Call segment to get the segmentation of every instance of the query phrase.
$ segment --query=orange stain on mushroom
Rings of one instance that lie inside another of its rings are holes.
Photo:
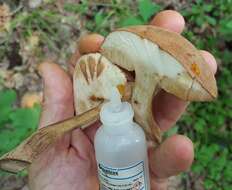
[[[191,69],[194,74],[198,76],[199,76],[201,72],[200,73],[200,68],[199,67],[196,63],[192,63],[191,65]]]
[[[121,84],[116,86],[118,87],[117,88],[122,96],[125,94],[125,85]]]

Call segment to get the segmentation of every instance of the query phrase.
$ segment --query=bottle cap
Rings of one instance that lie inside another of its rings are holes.
[[[121,95],[116,87],[112,89],[111,98],[110,96],[110,101],[104,104],[100,112],[100,119],[104,126],[115,126],[124,125],[125,123],[132,122],[133,120],[134,112],[131,105],[127,102],[121,102]]]

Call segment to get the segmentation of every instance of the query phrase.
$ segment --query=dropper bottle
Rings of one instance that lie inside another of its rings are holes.
[[[97,131],[94,142],[97,163],[98,165],[98,173],[100,184],[100,190],[124,190],[128,189],[135,190],[150,190],[149,174],[147,152],[146,140],[144,132],[140,126],[134,122],[133,123],[134,112],[131,105],[127,102],[121,102],[121,96],[117,88],[113,88],[110,102],[104,104],[100,113],[100,118],[103,125]]]

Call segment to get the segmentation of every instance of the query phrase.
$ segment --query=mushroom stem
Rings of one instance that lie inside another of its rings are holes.
[[[161,141],[161,133],[158,125],[155,121],[153,117],[152,105],[153,101],[153,97],[158,93],[160,89],[158,85],[160,79],[155,76],[156,75],[151,75],[146,72],[142,74],[144,75],[139,76],[140,79],[142,78],[143,80],[138,80],[135,82],[135,86],[133,91],[132,100],[131,100],[135,113],[135,119],[144,129],[147,134],[147,137],[155,142],[159,144]],[[150,85],[144,85],[144,83],[148,84],[152,84]],[[146,77],[149,76],[151,77]]]
[[[161,89],[156,87],[156,88],[153,94],[152,99],[150,103],[150,110],[151,110],[149,114],[150,114],[149,116],[149,120],[151,133],[152,137],[151,135],[152,140],[158,144],[160,144],[162,141],[162,134],[160,128],[160,127],[156,121],[155,120],[155,116],[153,112],[153,108],[154,104],[153,99],[158,93]]]
[[[13,150],[4,155],[0,159],[0,169],[2,169],[14,173],[16,173],[24,169],[30,165],[36,158],[50,146],[53,144],[61,137],[66,133],[76,128],[80,128],[83,129],[92,124],[99,119],[100,106],[95,108],[80,115],[71,118],[62,122],[57,123],[40,129],[34,133]]]

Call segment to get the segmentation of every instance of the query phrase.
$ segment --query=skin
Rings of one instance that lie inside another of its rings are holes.
[[[95,124],[84,131],[78,129],[68,134],[61,139],[52,147],[45,152],[35,161],[34,161],[29,169],[29,185],[32,190],[61,190],[65,189],[74,190],[96,190],[99,188],[98,184],[95,157],[94,158],[93,139],[99,124],[99,123]],[[157,149],[149,148],[149,158],[151,182],[151,190],[167,190],[167,179],[171,177],[189,169],[193,161],[194,156],[193,145],[190,139],[185,136],[179,135],[173,135],[164,141]],[[69,75],[56,64],[48,63],[43,63],[39,69],[44,82],[44,97],[43,110],[40,122],[40,127],[44,127],[48,125],[68,118],[74,115],[72,83]],[[187,107],[188,103],[181,100],[168,93],[161,91],[155,98],[153,108],[156,120],[162,131],[166,131],[171,128],[180,117]],[[182,16],[178,13],[174,11],[162,11],[155,16],[151,22],[151,24],[158,26],[180,33],[183,31],[185,22]],[[80,40],[79,47],[79,51],[76,56],[78,57],[83,53],[96,52],[99,48],[104,38],[96,33],[85,37]],[[214,57],[206,51],[201,51],[202,54],[215,74],[217,66]],[[72,60],[69,65],[69,72],[72,73],[75,66]]]

